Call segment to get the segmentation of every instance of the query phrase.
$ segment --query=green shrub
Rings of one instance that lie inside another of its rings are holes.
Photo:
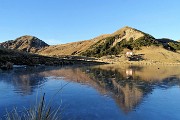
[[[160,44],[160,43],[150,36],[144,36],[139,38],[133,42],[133,48],[137,49],[138,47],[138,49],[143,46],[152,46],[150,45],[159,46]]]
[[[136,49],[134,50],[140,50],[142,46],[152,46],[150,45],[158,46],[161,44],[153,38],[153,37],[149,35],[145,35],[145,36],[139,38],[135,40],[132,39],[134,38],[130,38],[128,41],[125,39],[124,39],[119,42],[115,44],[117,45],[112,46],[115,40],[115,36],[113,37],[109,37],[103,40],[105,41],[103,43],[102,41],[97,44],[94,45],[90,47],[90,50],[88,50],[82,53],[81,55],[89,57],[95,56],[93,57],[101,57],[107,55],[115,55],[119,54],[124,50],[122,49],[126,48],[130,50]]]
[[[180,43],[169,42],[168,44],[168,48],[169,46],[171,50],[175,51],[180,50]]]
[[[115,37],[108,37],[108,38],[101,40],[102,41],[95,44],[90,47],[90,50],[84,51],[86,52],[81,53],[81,55],[89,57],[95,56],[96,57],[100,57],[105,55],[109,52],[108,51],[114,42],[115,41]]]

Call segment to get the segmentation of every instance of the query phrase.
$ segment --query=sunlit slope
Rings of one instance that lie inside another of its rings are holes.
[[[126,39],[128,41],[131,39],[135,40],[142,37],[146,36],[150,37],[151,36],[145,33],[130,27],[126,26],[127,27],[122,28],[111,34],[105,34],[97,37],[90,40],[83,41],[70,43],[66,44],[51,46],[42,49],[37,53],[44,55],[80,55],[89,56],[88,53],[89,52],[94,53],[92,52],[97,51],[97,47],[102,46],[105,44],[108,44],[110,45],[106,48],[100,50],[105,51],[110,48],[115,46],[115,45],[121,41]],[[96,54],[92,54],[91,56],[96,56]],[[104,45],[106,46],[108,45]],[[106,55],[105,53],[104,55]],[[112,39],[114,40],[111,40]]]
[[[38,51],[38,54],[45,55],[50,56],[48,55],[52,56],[67,55],[78,55],[82,52],[88,49],[89,49],[89,47],[96,43],[100,40],[107,37],[108,36],[110,35],[106,34],[104,35],[102,35],[97,37],[90,40],[88,40],[76,42],[69,43],[65,44],[55,45],[47,47],[44,48]]]
[[[138,54],[143,54],[143,56],[144,60],[155,63],[157,62],[161,62],[160,63],[162,62],[164,63],[166,62],[171,63],[175,63],[179,62],[180,64],[180,54],[179,52],[175,52],[167,50],[161,47],[143,47],[142,50],[136,50],[135,53]]]

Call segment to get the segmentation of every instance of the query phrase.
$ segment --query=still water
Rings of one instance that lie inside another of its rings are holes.
[[[43,66],[35,67],[17,67],[13,70],[9,71],[0,71],[0,118],[3,118],[7,111],[11,111],[15,107],[19,112],[34,105],[39,97],[44,93],[46,93],[46,102],[53,100],[52,104],[53,108],[60,107],[61,109],[59,114],[61,119],[80,120],[141,120],[180,120],[180,66],[142,66],[110,65],[100,65],[102,66],[80,67],[47,67]],[[60,90],[60,92],[56,92]]]

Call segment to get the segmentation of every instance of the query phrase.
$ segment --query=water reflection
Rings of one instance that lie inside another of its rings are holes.
[[[39,74],[40,71],[44,71],[46,69],[43,67],[39,67],[35,68],[31,67],[20,67],[22,68],[18,67],[20,68],[15,68],[14,70],[10,71],[5,71],[0,73],[0,81],[5,83],[13,85],[14,89],[14,92],[17,93],[21,94],[22,95],[28,95],[33,93],[35,88],[39,87],[44,84],[46,80],[43,75]]]
[[[36,88],[42,86],[46,82],[46,78],[50,76],[61,77],[66,80],[78,83],[91,85],[93,87],[97,90],[103,95],[108,95],[112,97],[116,102],[121,109],[126,113],[127,113],[135,109],[138,105],[142,103],[144,98],[154,91],[154,89],[158,87],[162,89],[167,89],[173,86],[180,86],[180,67],[176,66],[168,66],[170,67],[162,66],[135,66],[101,65],[102,66],[84,67],[66,67],[62,68],[48,67],[26,68],[19,68],[9,72],[0,72],[0,81],[13,85],[16,93],[24,95],[32,94]]]
[[[94,67],[89,68],[87,74],[91,75],[91,79],[92,77],[94,81],[95,80],[99,87],[103,88],[107,91],[113,93],[112,95],[116,102],[124,112],[128,112],[131,111],[142,102],[143,98],[152,92],[153,90],[154,89],[158,87],[162,89],[166,89],[171,87],[174,86],[180,85],[180,67],[171,66],[167,67],[159,66],[119,66],[106,65],[102,66]]]

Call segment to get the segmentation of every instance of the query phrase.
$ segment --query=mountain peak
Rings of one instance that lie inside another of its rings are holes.
[[[140,33],[145,34],[145,33],[141,31],[131,27],[127,26],[126,26],[122,28],[113,33],[114,34],[118,34],[128,31],[135,31]]]
[[[35,53],[36,52],[40,49],[44,47],[49,46],[48,44],[38,38],[34,36],[26,35],[19,37],[14,40],[7,41],[0,44],[1,47],[9,49],[15,49],[23,51]]]
[[[34,37],[35,36],[28,35],[25,35],[21,36],[15,39],[25,38],[29,39]]]
[[[122,28],[113,33],[112,36],[118,36],[119,39],[116,40],[115,43],[122,41],[120,40],[126,39],[127,41],[131,39],[131,37],[134,41],[135,40],[148,34],[145,34],[147,33],[141,32],[141,31],[131,27],[127,26],[126,26]]]
[[[134,29],[134,28],[127,26],[122,27],[124,28],[120,28],[123,29]]]
[[[43,41],[38,38],[34,36],[29,35],[25,35],[20,37],[19,37],[14,40],[17,41],[34,41],[32,40]]]

